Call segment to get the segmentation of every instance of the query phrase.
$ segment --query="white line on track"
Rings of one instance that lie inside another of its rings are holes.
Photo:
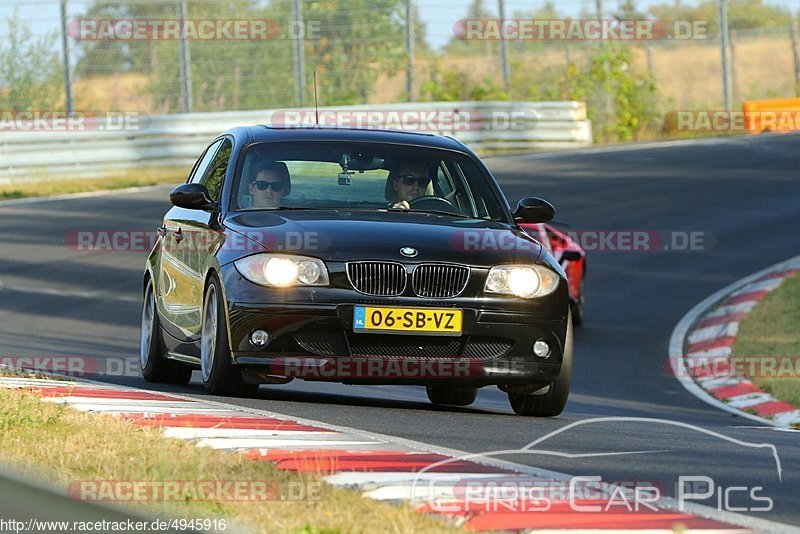
[[[18,292],[30,294],[61,297],[68,298],[91,299],[102,299],[106,301],[125,302],[130,302],[141,303],[141,297],[126,296],[102,292],[72,291],[47,288],[38,288],[22,286],[10,286],[0,281],[0,291]]]
[[[153,191],[163,189],[165,190],[174,187],[174,185],[156,185],[154,186],[148,186],[96,191],[58,195],[5,200],[0,201],[0,208],[5,207],[34,204],[58,201],[83,199],[104,196],[120,195],[134,193]]]

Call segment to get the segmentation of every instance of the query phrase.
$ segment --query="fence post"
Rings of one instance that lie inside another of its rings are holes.
[[[302,4],[302,0],[292,0],[293,29],[294,33],[293,38],[294,73],[295,81],[295,97],[298,107],[304,106],[305,74],[305,54],[304,45],[301,35],[305,36],[305,31]]]
[[[185,29],[187,18],[187,11],[186,0],[179,0],[179,21],[181,29],[180,50],[181,78],[181,90],[183,113],[191,113],[193,108],[192,103],[191,70],[191,57]]]
[[[739,100],[738,72],[737,65],[737,30],[733,29],[730,33],[730,54],[731,76],[732,98],[732,104],[736,104]]]
[[[508,43],[502,34],[500,40],[502,69],[505,92],[510,97],[511,90],[510,69]],[[505,27],[505,0],[498,0],[498,8],[501,27]]]
[[[414,102],[414,72],[415,34],[412,0],[406,0],[406,37],[407,59],[407,93],[409,102]]]
[[[66,112],[70,114],[73,110],[73,101],[72,82],[69,41],[67,31],[67,0],[60,0],[59,6],[60,10],[61,35],[62,39],[63,68],[64,76],[65,94]]]
[[[610,124],[612,115],[612,103],[611,96],[607,91],[603,91],[603,105],[604,109],[602,118],[599,122],[599,126],[603,129],[607,129]],[[596,4],[597,20],[602,21],[605,13],[603,0],[596,0]],[[610,66],[608,61],[604,59],[603,62],[603,69],[606,84],[610,81]],[[601,36],[599,44],[600,51],[603,53],[605,49],[605,44]]]
[[[729,56],[728,52],[729,48],[727,8],[727,0],[719,0],[720,37],[721,44],[722,68],[722,78],[724,105],[725,111],[731,111],[731,102],[729,78]]]

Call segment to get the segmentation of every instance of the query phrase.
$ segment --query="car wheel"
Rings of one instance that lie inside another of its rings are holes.
[[[221,285],[216,277],[212,277],[206,289],[203,301],[203,308],[201,334],[201,374],[203,383],[207,392],[214,395],[229,396],[246,396],[254,394],[258,388],[258,384],[250,384],[244,381],[240,370],[236,369],[232,364],[227,332],[225,324]]]
[[[563,411],[568,399],[571,381],[573,361],[573,326],[571,313],[569,313],[563,360],[560,373],[558,379],[550,384],[548,392],[540,395],[532,394],[508,394],[509,400],[513,410],[517,415],[544,417],[558,416]]]
[[[151,382],[160,382],[176,384],[187,384],[191,378],[192,371],[190,367],[170,362],[164,357],[163,343],[160,332],[160,322],[155,302],[154,288],[152,280],[148,278],[143,300],[140,336],[140,366],[143,378]]]
[[[444,386],[427,386],[427,395],[431,403],[445,405],[466,406],[471,404],[476,400],[478,389],[474,387]]]
[[[579,287],[579,297],[577,301],[572,308],[572,313],[573,325],[576,327],[580,327],[584,323],[585,313],[585,293],[584,280],[582,277]]]

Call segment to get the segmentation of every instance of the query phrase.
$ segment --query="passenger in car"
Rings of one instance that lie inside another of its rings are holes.
[[[275,208],[279,207],[284,196],[288,195],[291,189],[291,185],[288,170],[285,164],[281,162],[269,162],[261,165],[255,175],[255,179],[249,184],[249,190],[252,200],[252,207],[257,208]]]

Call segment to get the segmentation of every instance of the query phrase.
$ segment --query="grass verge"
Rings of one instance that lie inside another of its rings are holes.
[[[0,200],[45,196],[109,190],[167,184],[177,184],[185,181],[187,174],[187,170],[183,168],[142,168],[135,171],[129,170],[109,172],[107,176],[96,178],[73,178],[55,179],[44,177],[33,177],[29,180],[0,184]]]
[[[741,323],[733,350],[735,368],[740,369],[755,383],[777,398],[800,408],[800,373],[797,372],[800,367],[800,309],[800,276],[796,275],[787,280],[778,288],[767,295]]]
[[[35,392],[0,389],[0,457],[25,473],[42,473],[45,481],[58,486],[70,488],[80,481],[152,481],[156,483],[180,481],[263,481],[271,488],[279,488],[281,496],[266,500],[208,501],[189,491],[180,501],[119,503],[140,512],[180,518],[227,519],[231,523],[248,525],[258,532],[452,532],[456,530],[433,518],[416,513],[409,506],[394,506],[363,498],[357,492],[333,487],[320,481],[321,474],[299,474],[275,469],[270,463],[247,460],[238,454],[197,447],[186,441],[164,438],[158,429],[142,428],[112,417],[80,412],[59,404],[42,401]],[[297,495],[306,492],[305,498],[290,498],[290,493]]]

